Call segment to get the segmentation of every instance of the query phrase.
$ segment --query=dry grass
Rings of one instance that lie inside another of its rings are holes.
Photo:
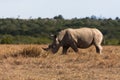
[[[79,49],[79,53],[77,54],[73,52],[70,48],[67,55],[61,55],[61,48],[57,54],[53,54],[49,52],[46,52],[41,49],[41,47],[45,47],[48,45],[0,45],[0,80],[120,80],[120,46],[104,46],[102,55],[100,55],[95,52],[95,48],[93,46],[87,49]]]

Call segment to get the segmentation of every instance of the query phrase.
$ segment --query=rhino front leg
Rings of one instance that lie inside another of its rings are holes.
[[[70,46],[63,46],[63,49],[62,54],[66,54],[69,47]]]
[[[73,43],[72,42],[71,47],[77,54],[78,50],[77,46]]]

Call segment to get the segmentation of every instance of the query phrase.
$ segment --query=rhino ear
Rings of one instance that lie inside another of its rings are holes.
[[[58,36],[56,35],[51,34],[50,36],[53,38],[56,38]]]
[[[57,38],[57,35],[54,35],[54,38]]]

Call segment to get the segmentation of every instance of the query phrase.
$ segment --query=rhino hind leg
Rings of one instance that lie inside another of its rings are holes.
[[[96,49],[96,52],[100,54],[102,53],[102,46],[100,45],[95,45]]]

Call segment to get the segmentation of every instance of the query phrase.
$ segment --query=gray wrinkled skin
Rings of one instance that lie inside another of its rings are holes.
[[[81,28],[77,29],[67,28],[69,29],[65,29],[60,32],[59,33],[56,37],[56,35],[54,36],[52,44],[49,45],[48,48],[44,48],[44,50],[50,50],[54,53],[55,53],[60,49],[58,48],[63,47],[63,49],[62,53],[65,54],[66,54],[69,47],[70,47],[76,52],[78,52],[78,48],[84,48],[82,49],[90,47],[92,45],[94,45],[96,49],[97,54],[98,53],[101,53],[102,49],[101,42],[102,44],[103,36],[102,34],[98,29],[94,28]]]

